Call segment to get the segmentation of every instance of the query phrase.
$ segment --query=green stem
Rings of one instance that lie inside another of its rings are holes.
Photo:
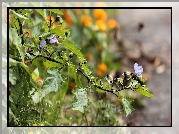
[[[84,112],[84,116],[88,127],[88,121],[86,116],[86,112]]]

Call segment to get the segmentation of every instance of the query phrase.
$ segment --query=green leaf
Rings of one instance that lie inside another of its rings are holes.
[[[62,82],[64,82],[62,76],[61,78],[61,74],[60,74],[58,69],[56,68],[52,68],[47,70],[47,75],[45,80],[42,86],[41,93],[42,93],[42,97],[45,97],[48,93],[52,92],[56,92],[59,91],[59,90],[61,87]]]
[[[62,65],[59,63],[57,63],[47,60],[43,63],[46,68],[50,68],[59,67]]]
[[[21,59],[24,63],[24,59],[26,52],[25,54],[25,49],[21,44],[21,39],[18,35],[16,31],[14,29],[10,28],[9,31],[9,37],[10,43],[13,43],[16,47],[21,57]]]
[[[132,107],[131,103],[134,101],[132,99],[127,97],[122,96],[120,97],[123,107],[124,111],[127,117],[131,112],[132,114],[132,111],[136,110]]]
[[[149,89],[145,86],[141,86],[135,91],[147,97],[152,98],[154,96],[147,90]]]
[[[9,70],[9,80],[13,86],[14,85],[15,85],[17,80],[16,75],[16,74],[11,67]]]
[[[28,18],[22,15],[15,12],[16,11],[11,10],[14,14],[20,18],[24,19],[28,19]]]
[[[41,16],[45,19],[43,10],[41,9],[35,9]]]
[[[34,80],[34,83],[36,81],[39,76],[39,72],[37,67],[32,73],[31,75],[33,80]]]
[[[73,76],[73,77],[75,80],[75,82],[77,82],[77,78],[76,69],[75,65],[70,62],[69,65],[69,67]]]
[[[57,14],[62,15],[64,14],[58,9],[46,9]]]
[[[84,113],[84,108],[87,107],[88,103],[88,101],[86,89],[82,88],[77,88],[71,92],[75,95],[73,102],[72,110],[78,110],[83,113]]]
[[[80,48],[73,42],[69,40],[66,40],[62,42],[61,45],[62,46],[66,47],[68,49],[72,52],[77,56],[79,61],[81,65],[81,68],[85,71],[83,72],[91,78],[91,75],[92,73],[88,66],[85,64],[87,62],[83,55],[80,51]]]

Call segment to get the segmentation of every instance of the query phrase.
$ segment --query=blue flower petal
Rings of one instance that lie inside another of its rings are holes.
[[[138,66],[138,64],[136,62],[134,65],[134,71],[136,76],[140,76],[138,75],[142,74],[143,70],[142,66]]]
[[[58,42],[58,41],[56,37],[56,35],[53,35],[50,39],[50,44],[54,44],[54,43]]]

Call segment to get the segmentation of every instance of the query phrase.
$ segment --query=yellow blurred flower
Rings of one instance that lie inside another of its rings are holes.
[[[41,87],[44,81],[44,79],[43,79],[39,76],[36,80],[37,86],[40,87]]]
[[[105,63],[100,63],[99,65],[98,63],[97,69],[98,67],[97,75],[100,77],[107,72],[107,67]]]
[[[105,2],[95,2],[95,7],[106,7],[107,6]]]
[[[92,22],[92,20],[90,16],[88,15],[84,15],[82,16],[81,17],[81,21],[84,26],[90,26]]]
[[[64,16],[64,20],[68,25],[71,29],[73,23],[71,18],[67,10],[64,10],[63,12]]]
[[[32,125],[34,126],[39,126],[36,124],[36,123]]]
[[[106,19],[106,12],[102,9],[95,9],[94,12],[94,17],[97,19],[105,21]]]
[[[114,28],[118,25],[117,24],[116,20],[112,19],[111,19],[109,20],[108,20],[107,24],[109,28]]]
[[[106,31],[107,27],[105,22],[101,20],[97,20],[96,23],[96,25],[99,30]]]
[[[93,55],[91,53],[87,52],[86,57],[87,55],[87,59],[92,60],[93,59]]]
[[[46,20],[50,22],[50,18],[51,20],[52,25],[53,24],[55,20],[54,16],[46,16]]]

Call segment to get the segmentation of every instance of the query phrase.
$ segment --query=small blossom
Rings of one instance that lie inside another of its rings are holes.
[[[96,25],[99,30],[106,31],[107,27],[105,22],[101,20],[97,20],[96,23]]]
[[[100,77],[107,72],[107,67],[105,63],[100,63],[99,65],[98,63],[97,69],[98,67],[97,74],[99,77]]]
[[[105,21],[107,17],[106,14],[105,10],[101,9],[95,9],[94,12],[94,17],[99,20]]]
[[[54,44],[54,43],[58,42],[58,41],[56,37],[56,35],[53,35],[50,39],[50,44]]]
[[[111,20],[108,20],[107,24],[109,28],[115,28],[117,26],[117,22],[113,19],[109,19]]]
[[[143,70],[142,66],[138,66],[137,62],[136,64],[135,62],[134,67],[135,75],[138,76],[141,74],[142,74]]]
[[[90,16],[88,15],[84,15],[82,16],[81,17],[81,21],[84,26],[90,26],[92,22],[92,20]]]
[[[41,45],[38,45],[38,50],[39,50],[45,46],[46,45],[46,41],[45,40],[41,40],[43,41],[39,44]]]

